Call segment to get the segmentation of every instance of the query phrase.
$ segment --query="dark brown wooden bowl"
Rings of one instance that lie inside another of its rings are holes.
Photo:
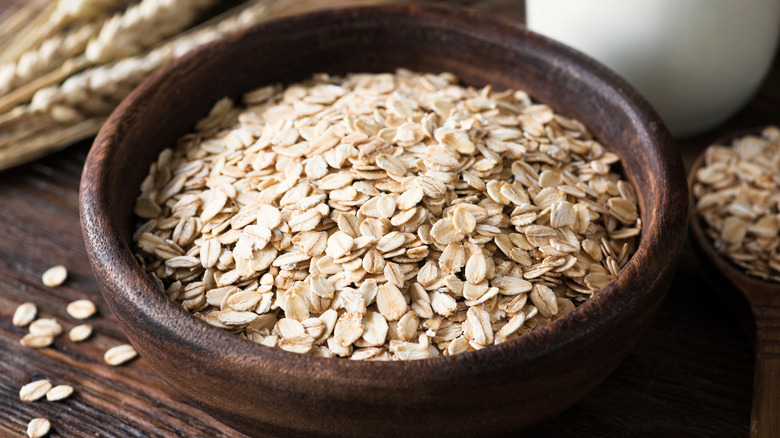
[[[393,6],[320,12],[276,21],[227,37],[170,64],[144,82],[116,110],[100,132],[86,162],[81,185],[82,225],[90,260],[106,300],[131,341],[163,378],[213,416],[249,435],[320,436],[492,436],[527,428],[564,410],[603,380],[622,360],[651,321],[669,286],[686,236],[688,196],[683,166],[669,133],[655,112],[630,86],[602,66],[571,49],[519,27],[469,13],[410,6]],[[638,250],[613,281],[577,310],[521,338],[475,352],[417,361],[380,363],[317,358],[259,346],[201,322],[161,294],[135,261],[131,253],[132,209],[139,185],[159,151],[190,130],[217,99],[269,83],[297,81],[316,72],[392,71],[398,67],[431,72],[452,71],[470,86],[492,84],[498,89],[512,87],[526,90],[538,101],[550,104],[556,112],[582,120],[596,137],[620,154],[627,177],[638,187],[643,230]]]

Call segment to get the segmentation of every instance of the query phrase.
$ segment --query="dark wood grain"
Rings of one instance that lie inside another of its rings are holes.
[[[711,275],[733,285],[741,293],[741,297],[728,297],[735,303],[745,300],[739,304],[740,315],[755,345],[755,363],[753,399],[751,417],[751,438],[774,437],[780,435],[780,370],[780,326],[777,322],[780,318],[780,284],[763,280],[746,274],[744,270],[717,253],[710,240],[705,233],[705,224],[692,207],[689,216],[692,240],[705,265]],[[761,127],[745,131],[741,130],[732,133],[716,141],[717,144],[728,145],[735,139],[748,135],[760,135]],[[704,164],[705,154],[701,153],[689,170],[688,183],[692,189],[696,181],[696,173]],[[690,202],[693,206],[695,201],[691,192]]]
[[[156,375],[142,358],[120,369],[102,366],[102,353],[106,347],[126,341],[102,299],[88,267],[79,229],[77,195],[79,177],[89,145],[88,141],[26,166],[0,173],[0,293],[0,437],[22,437],[28,419],[43,414],[53,421],[52,437],[127,436],[242,436],[185,402]],[[668,295],[646,333],[618,368],[605,381],[567,411],[535,429],[530,436],[547,437],[669,437],[732,437],[748,436],[753,372],[752,347],[733,314],[733,305],[721,301],[719,291],[733,297],[728,284],[713,282],[688,244]],[[25,331],[12,327],[9,321],[16,305],[26,300],[37,302],[46,316],[57,316],[68,328],[75,324],[64,312],[64,303],[83,297],[93,297],[102,313],[93,320],[98,335],[87,343],[73,344],[63,337],[57,341],[54,353],[19,348],[18,340]],[[714,139],[732,130],[780,122],[780,64],[776,61],[770,74],[757,95],[739,114],[712,132],[678,143],[687,166]],[[43,376],[75,385],[78,393],[65,402],[25,404],[18,400],[18,389],[33,376]],[[63,288],[51,289],[41,286],[39,276],[52,263],[65,262],[73,276]],[[10,0],[0,2],[1,11]]]
[[[386,6],[321,12],[275,21],[232,35],[178,59],[151,76],[124,101],[103,126],[88,157],[81,183],[82,226],[89,259],[106,301],[133,344],[165,380],[211,414],[239,430],[255,436],[431,436],[495,436],[529,428],[570,406],[614,370],[649,324],[670,285],[685,238],[688,198],[683,166],[669,134],[649,105],[617,76],[573,50],[521,28],[466,12],[415,6]],[[399,67],[420,71],[451,71],[469,85],[523,89],[558,112],[579,120],[620,156],[625,175],[636,185],[644,227],[637,251],[609,284],[572,312],[524,336],[482,350],[418,361],[372,362],[325,359],[257,346],[198,320],[157,290],[131,255],[132,210],[138,187],[159,151],[187,132],[220,96],[238,96],[242,91],[275,82],[300,80],[316,72],[391,71]]]

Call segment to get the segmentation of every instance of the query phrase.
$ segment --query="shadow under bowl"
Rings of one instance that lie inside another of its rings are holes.
[[[175,61],[155,73],[125,99],[102,128],[87,159],[81,183],[82,227],[91,265],[107,303],[134,346],[165,380],[217,419],[249,435],[316,436],[490,436],[525,429],[563,411],[602,381],[622,360],[652,320],[670,284],[686,236],[687,187],[682,163],[666,128],[648,104],[620,78],[578,52],[519,27],[466,12],[413,6],[389,6],[326,11],[278,20],[225,37]],[[452,356],[405,362],[370,362],[317,358],[253,344],[198,320],[158,291],[132,256],[133,205],[141,182],[160,150],[171,145],[207,113],[214,102],[224,96],[239,97],[241,93],[265,84],[299,81],[314,73],[387,72],[400,67],[427,72],[454,72],[466,85],[521,89],[561,114],[581,120],[596,137],[620,156],[625,174],[637,188],[644,231],[637,251],[612,282],[571,313],[520,338],[478,351]]]

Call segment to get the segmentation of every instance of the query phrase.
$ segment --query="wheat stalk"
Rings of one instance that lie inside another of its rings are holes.
[[[7,51],[12,49],[16,50],[14,40],[27,32],[32,28],[37,28],[43,25],[54,8],[49,0],[29,0],[18,8],[10,7],[3,12],[0,16],[0,45],[0,64],[5,58]]]
[[[89,42],[86,51],[86,58],[93,63],[104,63],[129,56],[133,56],[192,25],[200,12],[216,3],[216,0],[144,0],[138,4],[130,7],[124,13],[115,15],[104,24],[98,36]]]
[[[84,51],[90,39],[96,36],[101,26],[97,23],[90,23],[79,27],[75,30],[66,34],[54,36],[46,40],[36,49],[23,53],[17,62],[6,63],[0,67],[0,94],[5,94],[46,74],[59,68],[63,63],[80,54]]]
[[[0,63],[10,62],[17,60],[19,55],[33,46],[38,39],[39,29],[46,25],[48,18],[56,7],[48,0],[32,0],[23,7],[16,13],[3,22],[3,32],[7,37],[0,44],[2,48],[2,52],[0,52]]]
[[[106,15],[111,11],[123,8],[130,2],[127,0],[60,0],[55,10],[49,20],[47,27],[53,32],[57,31],[67,26],[76,21],[89,21],[100,17]]]
[[[70,77],[60,85],[48,87],[40,90],[34,95],[29,106],[29,112],[49,112],[54,108],[65,105],[85,117],[108,114],[113,108],[109,103],[118,102],[148,75],[163,64],[180,56],[199,46],[215,40],[225,33],[237,30],[258,22],[267,17],[266,7],[260,2],[256,7],[246,9],[241,13],[193,32],[180,36],[145,54],[126,58],[113,63],[88,69]],[[70,118],[63,122],[72,122]]]
[[[6,111],[29,100],[37,90],[61,81],[72,74],[91,65],[100,64],[136,54],[191,25],[201,11],[213,4],[216,0],[145,0],[101,23],[94,22],[79,26],[74,32],[54,36],[42,43],[37,49],[26,52],[16,61],[0,66],[0,111]],[[116,0],[81,0],[73,2],[60,2],[54,14],[61,18],[52,18],[49,23],[66,23],[78,17],[85,19],[97,16],[108,7],[117,5]]]
[[[78,141],[96,134],[106,118],[90,118],[72,125],[63,126],[55,125],[37,132],[35,136],[13,144],[0,148],[0,170],[23,164],[54,152]]]
[[[90,68],[73,75],[61,84],[40,89],[33,97],[30,105],[22,105],[0,116],[0,170],[24,163],[97,133],[101,123],[119,102],[123,98],[148,75],[165,63],[181,56],[197,47],[215,40],[226,33],[242,29],[268,18],[268,11],[264,1],[257,1],[242,10],[226,14],[172,40],[145,54],[127,58],[107,65]]]
[[[0,54],[0,62],[5,63],[17,61],[24,53],[29,51],[56,33],[77,22],[86,23],[93,21],[127,5],[130,0],[60,0],[56,5],[52,4],[42,13],[37,15],[35,20],[26,24],[24,31],[19,33],[6,44],[7,49]]]

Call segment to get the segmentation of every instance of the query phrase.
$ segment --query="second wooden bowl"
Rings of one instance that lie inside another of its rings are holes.
[[[689,224],[694,247],[710,277],[719,287],[714,288],[738,316],[755,348],[755,365],[753,399],[751,417],[751,437],[769,437],[780,436],[780,417],[777,413],[780,409],[780,326],[776,323],[780,317],[780,283],[751,276],[742,268],[735,264],[725,256],[717,252],[708,234],[706,221],[699,215],[696,208],[697,202],[694,195],[697,173],[705,164],[706,151],[700,154],[690,169],[688,179],[690,194]],[[734,140],[747,136],[761,136],[761,128],[735,131],[713,143],[719,145],[731,145]]]
[[[687,192],[682,162],[663,123],[643,99],[614,74],[575,51],[519,27],[467,13],[407,6],[337,10],[289,18],[230,35],[169,65],[144,82],[116,110],[101,131],[89,155],[81,183],[82,225],[90,260],[106,300],[132,343],[164,379],[212,415],[241,431],[253,435],[314,436],[490,436],[525,429],[564,410],[598,384],[620,363],[651,321],[670,284],[686,233]],[[381,363],[317,358],[256,345],[199,321],[158,292],[131,255],[132,208],[141,181],[158,152],[188,131],[215,101],[268,83],[297,81],[316,72],[392,71],[399,67],[431,72],[452,71],[468,85],[521,88],[559,113],[581,120],[597,138],[620,154],[626,175],[638,187],[643,230],[638,250],[615,279],[577,310],[521,338],[475,352],[418,361]]]

